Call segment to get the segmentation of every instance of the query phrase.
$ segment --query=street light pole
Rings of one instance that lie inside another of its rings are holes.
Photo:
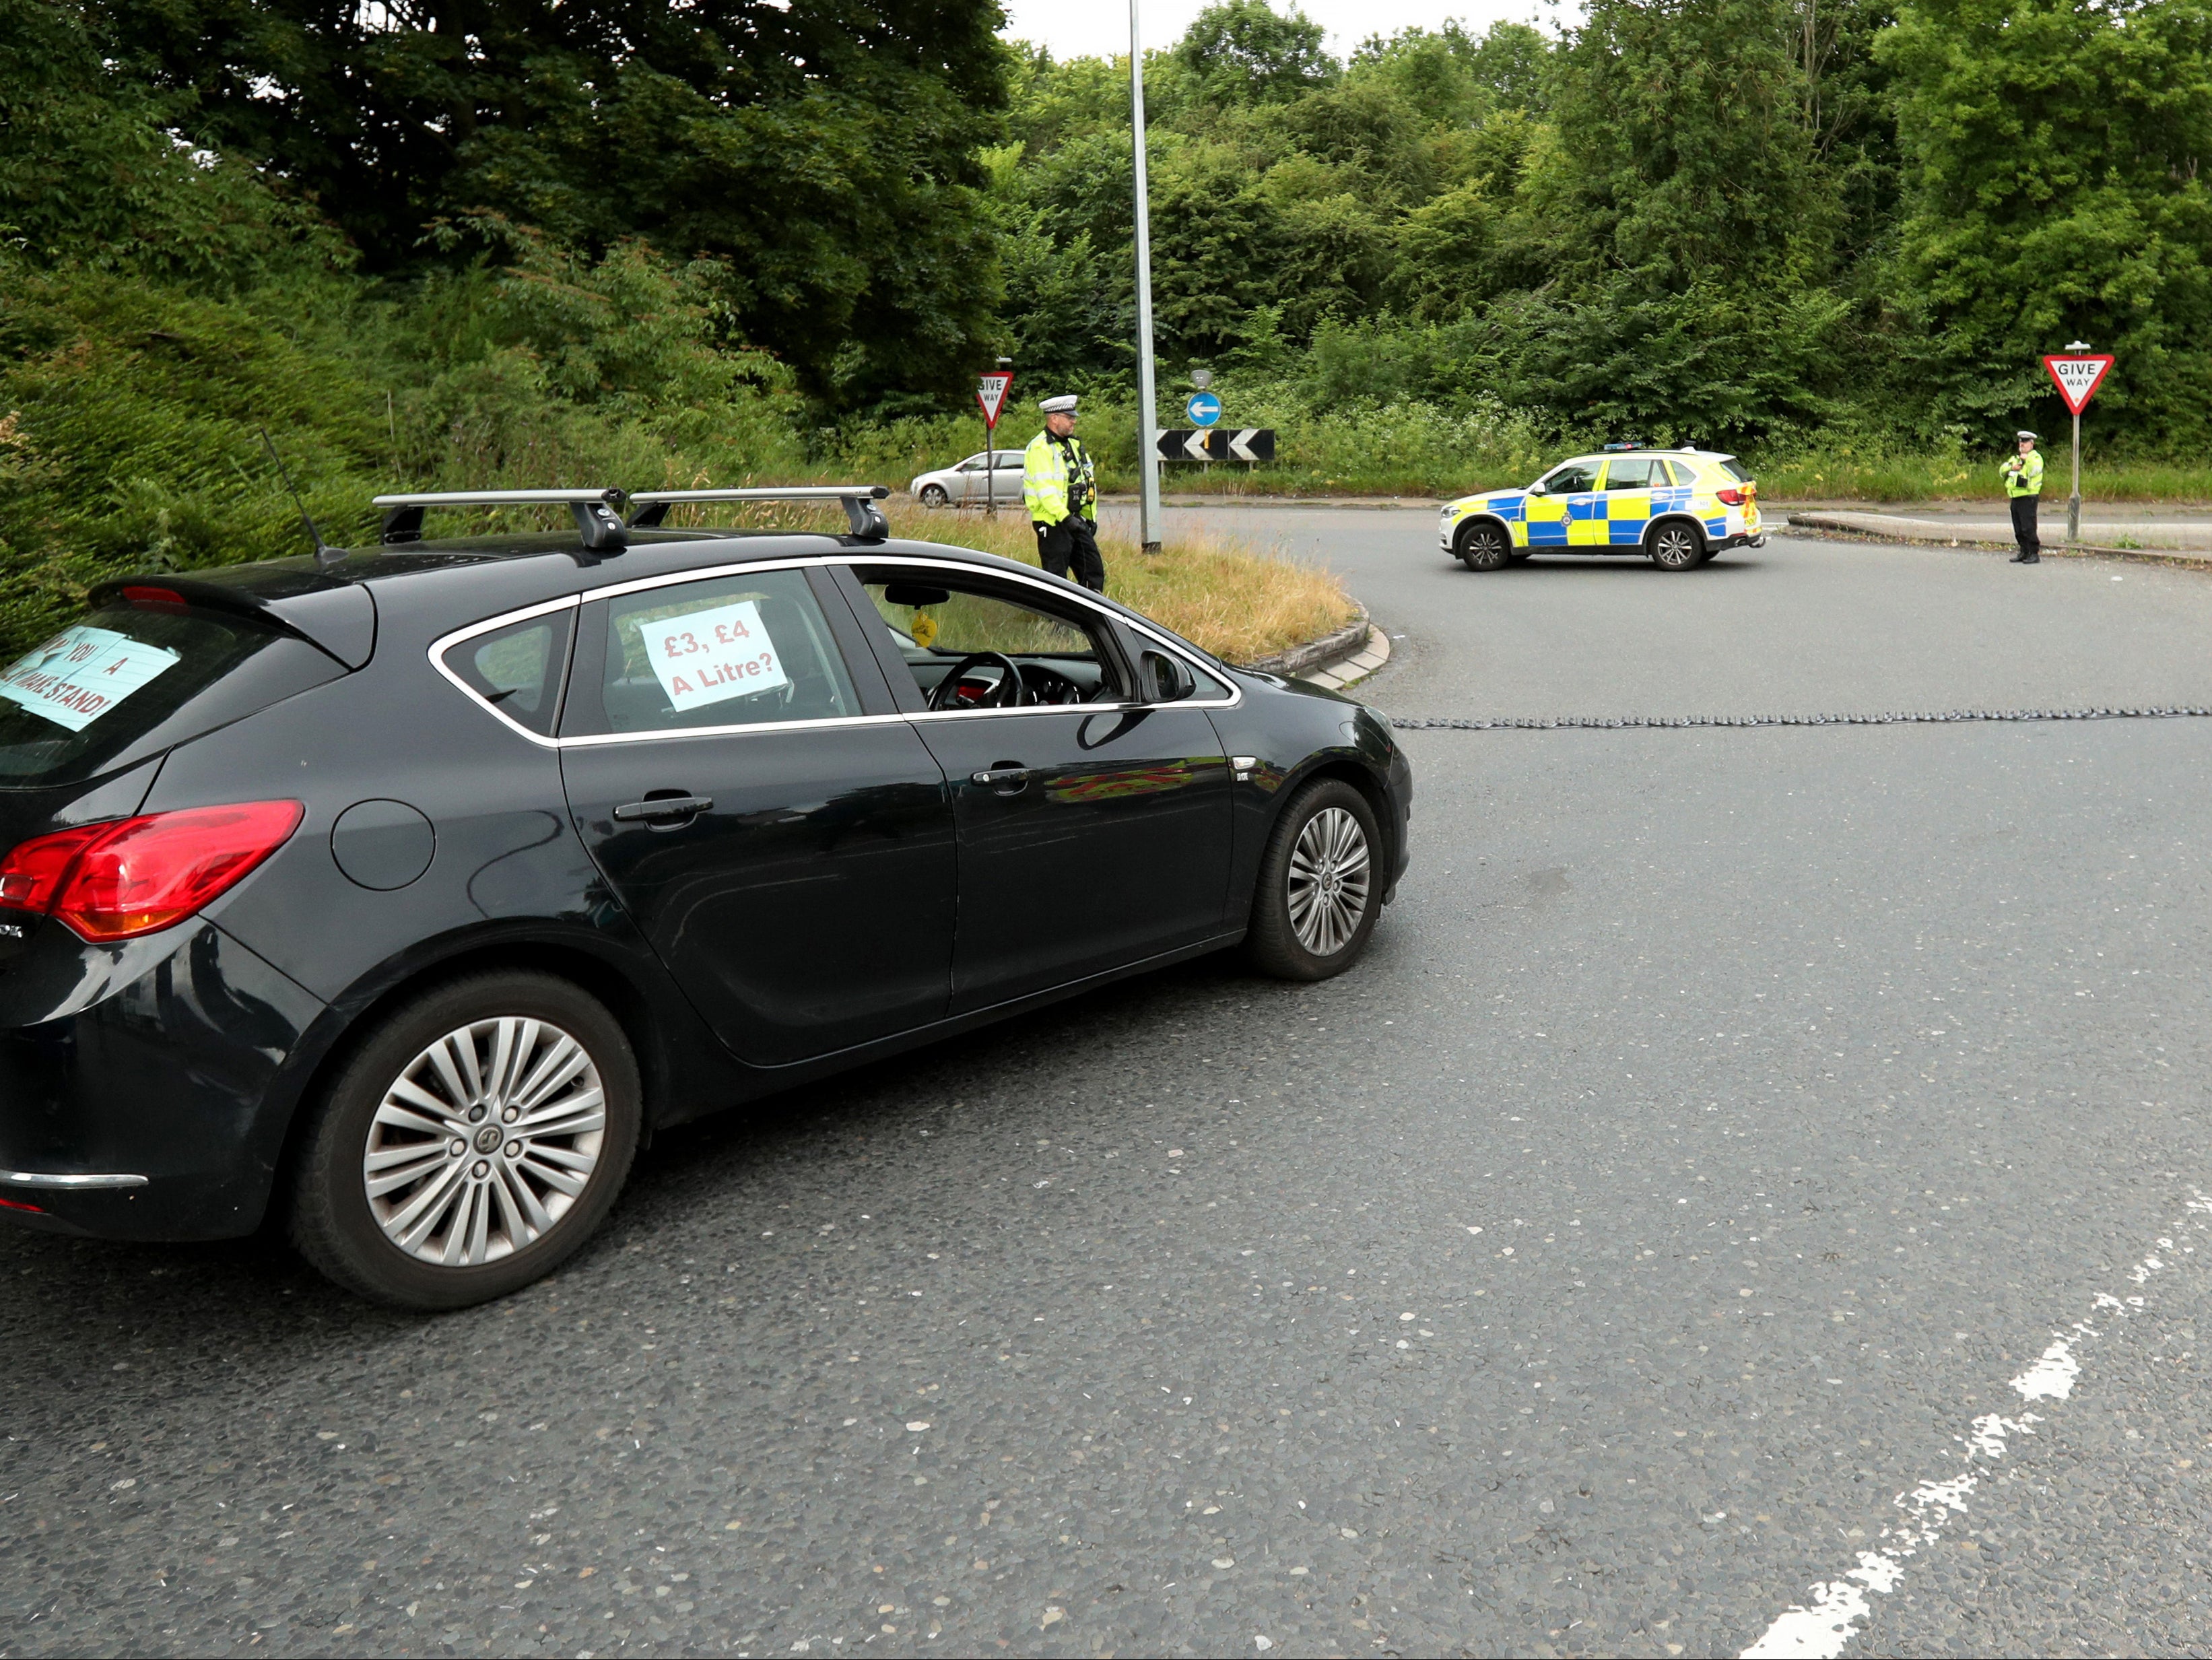
[[[1139,368],[1139,465],[1140,482],[1140,544],[1145,554],[1157,554],[1160,550],[1160,504],[1150,257],[1145,121],[1138,0],[1130,0],[1130,45],[1134,180],[1135,272]]]

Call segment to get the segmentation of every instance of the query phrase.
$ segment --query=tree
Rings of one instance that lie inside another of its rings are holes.
[[[1895,76],[1907,195],[1895,285],[1931,341],[1924,368],[1944,413],[1958,419],[2008,427],[2033,402],[2057,415],[2034,359],[2080,337],[2120,358],[2097,407],[2107,419],[2126,410],[2140,443],[2202,443],[2212,422],[2212,196],[2202,171],[2212,155],[2212,10],[2201,0],[2089,5],[2071,0],[1917,0],[1882,43],[1881,58]]]
[[[1276,12],[1263,0],[1217,0],[1200,12],[1174,49],[1173,58],[1200,82],[1209,97],[1230,103],[1283,102],[1335,80],[1340,67],[1326,50],[1324,28],[1295,9],[1287,16]]]
[[[0,0],[0,216],[16,250],[39,265],[82,265],[186,283],[208,291],[234,291],[278,269],[341,263],[345,251],[312,210],[234,158],[193,147],[179,132],[192,119],[190,94],[163,95],[106,74],[98,39],[78,14],[39,0]]]
[[[1413,27],[1390,37],[1370,36],[1354,52],[1350,71],[1354,78],[1381,78],[1397,87],[1435,121],[1453,125],[1478,122],[1497,110],[1540,110],[1546,97],[1553,44],[1534,26],[1499,21],[1478,39],[1456,21],[1448,21],[1437,30]]]
[[[678,9],[659,0],[396,0],[372,8],[307,0],[90,0],[113,56],[159,89],[191,97],[206,142],[262,162],[313,199],[355,240],[373,272],[417,270],[437,252],[423,240],[432,221],[488,210],[591,251],[642,235],[671,257],[717,261],[737,331],[796,364],[816,390],[854,402],[957,382],[981,348],[995,295],[992,242],[982,217],[980,149],[1000,136],[1007,65],[996,0],[705,0]]]
[[[1751,286],[1820,275],[1836,219],[1833,198],[1815,162],[1803,120],[1803,77],[1789,49],[1788,20],[1780,0],[1592,0],[1583,25],[1563,52],[1553,106],[1572,193],[1583,204],[1584,245],[1565,257],[1594,276],[1607,267],[1640,271],[1661,289],[1679,293],[1702,281]]]

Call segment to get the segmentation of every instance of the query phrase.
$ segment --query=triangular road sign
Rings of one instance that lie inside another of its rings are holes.
[[[998,372],[979,375],[976,397],[988,426],[995,429],[1010,391],[1012,377],[1012,373]]]
[[[2041,360],[2071,414],[2079,415],[2094,396],[2115,359],[2111,354],[2047,355]]]

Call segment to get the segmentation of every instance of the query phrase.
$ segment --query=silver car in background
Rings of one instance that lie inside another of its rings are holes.
[[[909,485],[912,495],[925,507],[981,503],[992,499],[997,505],[1018,507],[1022,500],[1023,452],[1015,448],[975,453],[955,465],[916,476]]]

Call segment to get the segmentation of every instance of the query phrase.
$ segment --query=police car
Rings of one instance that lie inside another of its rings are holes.
[[[1754,480],[1734,456],[1692,448],[1663,450],[1622,446],[1565,461],[1526,489],[1465,496],[1444,505],[1440,516],[1440,547],[1475,571],[1494,570],[1540,551],[1644,554],[1665,570],[1689,569],[1729,547],[1765,545]]]

